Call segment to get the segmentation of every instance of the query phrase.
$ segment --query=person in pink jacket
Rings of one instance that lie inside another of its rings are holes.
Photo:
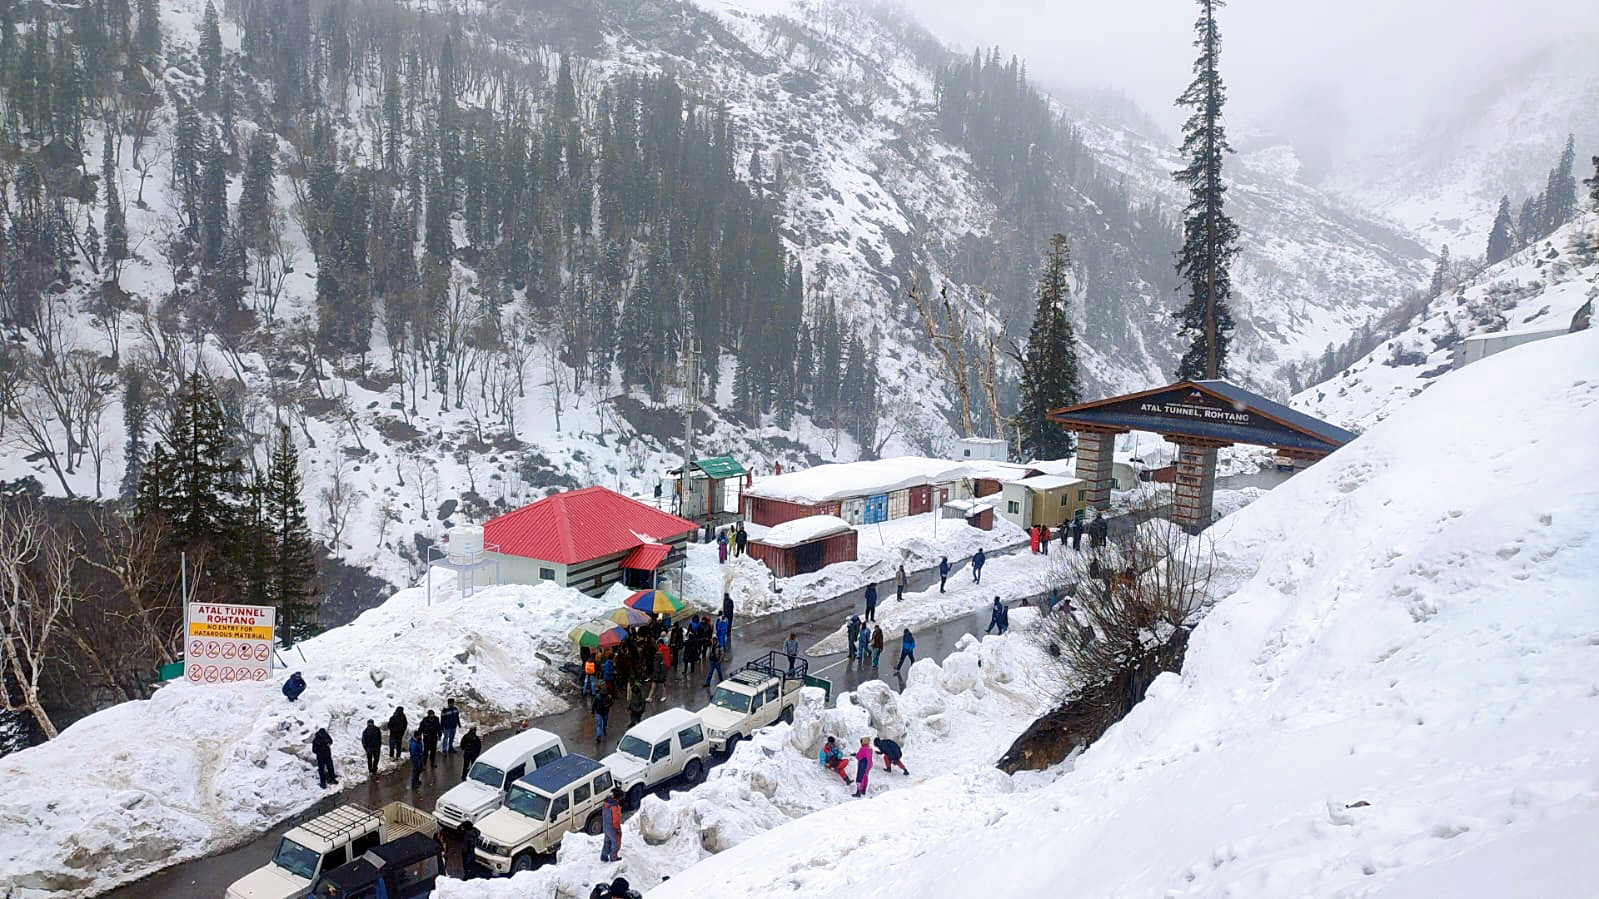
[[[855,754],[857,762],[857,790],[854,795],[859,798],[866,794],[867,782],[873,761],[873,750],[867,737],[861,737],[860,745]]]

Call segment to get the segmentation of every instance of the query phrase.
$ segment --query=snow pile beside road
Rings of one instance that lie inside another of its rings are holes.
[[[1599,581],[1599,481],[1568,476],[1599,465],[1599,333],[1587,332],[1514,349],[1449,376],[1359,439],[1216,527],[1220,600],[1194,633],[1183,674],[1158,678],[1145,701],[1049,786],[1033,793],[1002,795],[980,778],[945,778],[798,821],[705,860],[652,891],[658,899],[711,895],[1049,895],[1062,890],[1093,896],[1208,895],[1562,896],[1589,894],[1599,869],[1599,664],[1594,584]],[[915,832],[914,846],[872,835]]]
[[[279,693],[284,671],[270,682],[196,686],[180,681],[164,686],[149,701],[122,703],[72,724],[56,740],[0,759],[0,844],[9,848],[0,861],[0,882],[13,886],[17,897],[81,895],[103,890],[175,863],[206,855],[248,838],[317,801],[329,791],[318,789],[309,744],[317,728],[329,728],[337,770],[347,781],[365,776],[359,735],[369,717],[383,724],[396,706],[404,706],[413,728],[426,711],[453,697],[463,709],[464,726],[501,724],[562,709],[559,662],[570,652],[563,639],[569,628],[605,609],[603,601],[557,586],[503,586],[459,596],[452,573],[437,571],[431,607],[425,586],[402,590],[352,623],[305,641],[285,655],[309,683],[304,695],[292,705]]]
[[[623,824],[623,862],[607,864],[598,861],[602,839],[579,833],[566,835],[555,864],[502,881],[442,881],[434,894],[441,899],[506,899],[530,896],[586,897],[593,884],[622,875],[637,889],[652,888],[704,858],[733,849],[796,820],[824,818],[851,802],[852,789],[816,763],[825,735],[835,736],[850,753],[864,736],[884,736],[901,742],[909,775],[884,773],[880,756],[869,779],[870,807],[888,809],[882,822],[847,836],[858,844],[863,834],[892,843],[912,830],[918,815],[952,824],[973,813],[973,806],[947,807],[933,796],[984,796],[1016,789],[1010,778],[991,767],[1029,721],[1042,711],[1029,673],[1043,665],[1038,649],[1019,632],[1036,619],[1025,609],[1013,617],[1018,628],[1008,637],[966,638],[942,665],[924,659],[909,670],[905,690],[897,694],[880,680],[862,684],[857,691],[841,694],[835,708],[823,709],[821,690],[807,689],[791,725],[777,725],[740,744],[730,760],[712,769],[707,782],[664,801],[651,795]],[[762,895],[759,890],[736,895]]]
[[[959,519],[935,519],[935,513],[927,513],[858,527],[858,560],[832,564],[816,572],[781,579],[782,594],[772,592],[769,568],[748,556],[730,557],[725,564],[719,563],[715,544],[689,544],[684,589],[685,598],[696,608],[719,610],[723,592],[731,593],[738,618],[751,617],[797,608],[892,579],[902,563],[909,573],[936,567],[941,557],[947,556],[954,567],[967,571],[962,563],[982,547],[992,558],[996,551],[1026,543],[1026,530],[996,515],[993,529],[987,532],[967,525]],[[757,526],[749,527],[752,540],[765,530]]]

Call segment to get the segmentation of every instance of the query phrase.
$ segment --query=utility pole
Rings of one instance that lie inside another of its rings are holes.
[[[678,514],[682,514],[689,495],[689,488],[692,482],[691,472],[694,450],[693,414],[700,397],[700,386],[699,369],[700,353],[696,339],[691,330],[685,334],[683,342],[684,349],[683,360],[684,370],[683,403],[682,409],[685,427],[682,464],[678,489]],[[707,497],[707,515],[712,511]]]

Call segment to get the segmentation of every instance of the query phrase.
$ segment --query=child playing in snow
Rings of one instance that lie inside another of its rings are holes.
[[[848,786],[851,782],[847,772],[847,764],[840,748],[832,736],[828,736],[824,746],[819,755],[819,760],[823,767],[827,768],[840,776],[841,780]]]

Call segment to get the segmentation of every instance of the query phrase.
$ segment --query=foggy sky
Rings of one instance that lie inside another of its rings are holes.
[[[1566,34],[1599,35],[1599,0],[1339,0],[1313,3],[1302,0],[1235,0],[1220,12],[1223,76],[1229,88],[1228,119],[1236,127],[1267,127],[1309,95],[1339,105],[1350,129],[1340,140],[1369,139],[1415,111],[1460,77],[1480,76],[1484,58],[1523,56]],[[1191,78],[1193,28],[1198,6],[1190,0],[903,0],[903,7],[945,42],[966,49],[994,44],[1025,59],[1030,73],[1040,82],[1114,87],[1130,95],[1163,125],[1175,130],[1183,115],[1172,103]]]

